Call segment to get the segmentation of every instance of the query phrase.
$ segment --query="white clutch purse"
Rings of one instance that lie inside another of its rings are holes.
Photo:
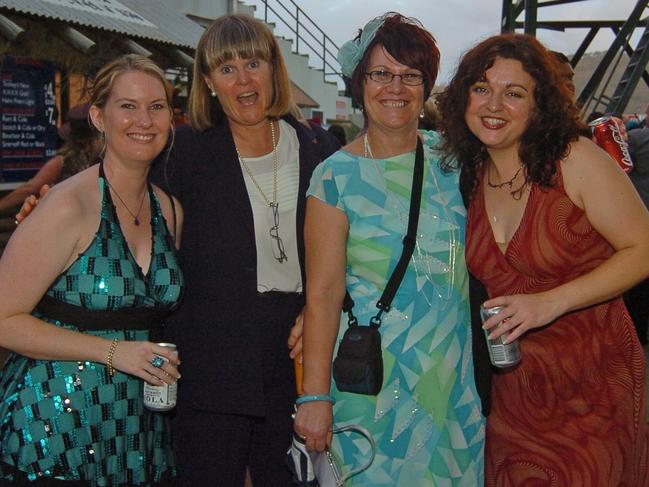
[[[346,475],[342,474],[333,454],[329,451],[319,452],[307,451],[304,440],[295,433],[287,454],[287,462],[293,474],[296,485],[304,487],[343,487],[346,480],[367,469],[373,462],[375,455],[375,443],[369,431],[358,425],[350,425],[332,429],[333,433],[337,434],[347,431],[355,432],[365,437],[369,443],[371,448],[370,457],[366,463],[354,469]]]

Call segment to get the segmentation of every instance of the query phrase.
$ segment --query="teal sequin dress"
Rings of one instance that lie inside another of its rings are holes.
[[[0,375],[0,485],[148,486],[172,484],[176,474],[167,417],[163,414],[150,412],[143,407],[143,380],[117,371],[112,378],[103,363],[35,360],[11,353]],[[100,168],[101,221],[94,240],[72,265],[56,279],[45,295],[50,303],[62,303],[88,310],[104,311],[104,318],[119,315],[151,312],[158,317],[172,309],[182,296],[183,281],[176,257],[173,239],[169,233],[157,199],[150,186],[152,238],[152,256],[150,269],[145,276],[130,251],[120,228],[108,188]],[[119,329],[122,324],[116,319],[110,322],[113,329],[82,330],[109,339],[130,340],[146,340],[160,328],[142,329]],[[56,326],[76,330],[84,325],[53,319],[36,311],[34,315]]]
[[[389,312],[382,317],[381,333],[384,369],[383,387],[377,397],[340,392],[332,381],[332,394],[336,400],[333,412],[335,425],[360,424],[369,430],[377,444],[376,456],[370,468],[349,480],[345,486],[435,487],[450,486],[478,487],[483,485],[485,423],[474,381],[468,294],[468,278],[464,255],[466,213],[458,188],[458,174],[441,172],[435,147],[439,141],[437,133],[422,131],[425,161],[421,208],[415,250]],[[349,233],[346,244],[346,285],[355,304],[354,311],[360,325],[367,325],[377,311],[376,304],[402,252],[402,241],[407,228],[414,161],[414,152],[383,160],[360,157],[345,151],[339,151],[317,167],[313,174],[308,194],[344,212],[349,224]],[[331,450],[340,458],[345,473],[364,463],[369,454],[369,444],[359,435],[336,435]],[[347,317],[342,313],[338,342],[347,328]]]

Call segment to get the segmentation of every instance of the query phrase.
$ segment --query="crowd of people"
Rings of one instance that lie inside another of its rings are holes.
[[[11,350],[0,377],[0,485],[141,486],[291,486],[295,481],[284,457],[295,436],[312,452],[330,451],[344,473],[373,457],[370,466],[347,481],[346,486],[649,486],[649,427],[646,420],[645,354],[621,295],[646,285],[649,274],[649,218],[644,177],[649,128],[630,131],[629,138],[638,176],[630,179],[585,133],[563,60],[529,35],[507,33],[486,38],[464,54],[451,81],[431,108],[428,101],[438,74],[440,55],[436,40],[417,20],[391,12],[368,22],[337,56],[365,126],[351,142],[299,117],[291,98],[290,81],[276,38],[263,22],[239,13],[219,17],[204,31],[196,50],[187,124],[174,129],[172,92],[160,68],[144,57],[129,54],[106,64],[93,81],[87,107],[98,161],[24,205],[19,224],[0,261],[0,346]],[[520,342],[521,363],[497,371],[488,364],[485,336]],[[144,409],[142,385],[178,385],[178,403],[172,414]],[[335,427],[360,426],[373,438],[373,451],[353,433],[331,434]],[[479,305],[498,310],[484,325],[476,317]],[[296,378],[293,361],[303,365],[303,377]]]

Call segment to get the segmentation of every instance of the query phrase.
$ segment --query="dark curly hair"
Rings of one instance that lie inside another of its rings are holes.
[[[521,136],[519,154],[520,159],[526,168],[526,181],[535,183],[543,187],[553,187],[557,161],[567,156],[571,142],[577,140],[584,126],[579,117],[579,110],[573,102],[571,94],[561,79],[557,67],[557,60],[539,41],[530,35],[509,33],[493,36],[483,41],[464,54],[455,75],[445,90],[437,99],[441,115],[441,128],[444,133],[442,167],[446,170],[461,168],[460,187],[465,198],[470,200],[478,184],[477,173],[488,157],[484,145],[469,129],[465,120],[471,86],[484,77],[486,71],[492,67],[497,57],[518,60],[526,71],[535,81],[534,99],[536,105],[526,130]]]
[[[348,80],[352,96],[356,104],[365,114],[363,98],[365,78],[371,53],[375,46],[382,45],[389,54],[397,61],[402,64],[421,71],[424,77],[424,101],[429,97],[437,77],[440,60],[440,53],[433,36],[416,19],[407,17],[395,12],[388,12],[382,16],[385,20],[365,50],[361,59],[354,71],[352,79]],[[360,38],[362,30],[360,30],[355,40]]]

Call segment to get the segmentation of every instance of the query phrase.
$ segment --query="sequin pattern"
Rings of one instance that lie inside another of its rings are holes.
[[[91,486],[156,485],[175,474],[175,461],[172,454],[168,420],[164,415],[149,412],[142,407],[142,380],[119,372],[110,378],[104,365],[90,362],[40,361],[14,354],[9,357],[0,380],[0,478],[19,485],[49,477],[61,480],[82,480]],[[100,226],[93,242],[68,270],[58,277],[48,291],[49,296],[67,303],[93,309],[110,310],[128,307],[174,307],[182,295],[183,279],[177,263],[173,240],[168,231],[155,194],[151,191],[153,245],[150,269],[145,275],[131,254],[122,233],[104,180],[99,178],[102,207]],[[148,330],[103,330],[91,332],[109,339],[132,340],[148,339]],[[39,316],[54,325],[74,329],[73,325]]]

